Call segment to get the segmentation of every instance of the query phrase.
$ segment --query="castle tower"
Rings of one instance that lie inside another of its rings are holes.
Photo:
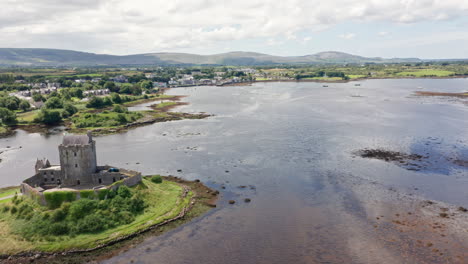
[[[91,175],[97,171],[97,167],[96,148],[95,143],[90,132],[85,135],[68,135],[63,137],[63,143],[59,147],[60,163],[63,176],[63,180],[62,184],[66,186],[73,186],[77,185],[90,184],[92,183],[92,179]]]

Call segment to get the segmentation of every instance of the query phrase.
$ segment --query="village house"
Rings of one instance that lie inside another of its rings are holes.
[[[116,76],[112,78],[110,78],[110,81],[118,82],[120,83],[124,83],[128,82],[128,80],[126,76],[122,75],[117,75],[119,76]]]

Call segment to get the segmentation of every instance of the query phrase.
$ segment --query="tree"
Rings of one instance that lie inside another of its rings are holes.
[[[38,115],[35,120],[36,122],[40,122],[48,125],[57,124],[61,122],[62,121],[61,112],[56,110],[42,109],[40,113]]]
[[[122,99],[119,94],[115,93],[114,93],[112,94],[111,95],[111,99],[113,103],[118,104],[122,103]]]
[[[127,123],[127,119],[125,115],[121,113],[120,112],[117,116],[117,121],[122,124],[123,124]]]
[[[31,107],[29,102],[26,100],[21,100],[20,105],[19,103],[19,108],[24,111],[26,111]]]
[[[112,105],[112,101],[111,101],[110,97],[106,96],[107,97],[104,97],[103,101],[103,105],[106,106],[110,106]]]
[[[140,86],[136,85],[134,85],[131,90],[131,93],[134,95],[140,95],[142,94],[142,90]]]
[[[119,113],[123,113],[128,112],[128,109],[120,105],[115,105],[113,108],[113,112]]]
[[[59,92],[61,93],[61,97],[65,100],[71,100],[72,95],[71,94],[69,90],[67,89],[63,89]]]
[[[32,97],[35,102],[44,101],[45,98],[39,93],[35,92],[37,93],[33,93],[32,96]]]
[[[62,116],[66,117],[74,115],[74,114],[79,111],[78,110],[75,106],[69,103],[68,103],[64,105],[64,110],[62,114]]]
[[[1,123],[8,125],[14,124],[17,122],[16,115],[14,112],[6,108],[2,107],[0,107],[0,119]]]
[[[104,84],[103,88],[108,89],[112,92],[119,92],[120,89],[119,88],[114,82],[108,81]]]
[[[143,81],[140,83],[140,87],[144,89],[152,89],[153,87],[153,83],[150,81]]]
[[[19,104],[17,100],[13,100],[9,98],[8,98],[5,105],[9,110],[18,110],[19,106]]]
[[[54,109],[63,108],[63,103],[61,99],[57,97],[52,97],[48,99],[45,104],[46,108],[50,109]]]
[[[132,85],[127,83],[126,84],[122,84],[122,87],[121,85],[119,93],[130,94],[132,93]]]
[[[104,106],[102,98],[100,97],[93,96],[88,102],[86,105],[87,108],[100,108]]]

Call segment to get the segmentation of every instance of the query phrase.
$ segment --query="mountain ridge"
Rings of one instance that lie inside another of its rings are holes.
[[[203,55],[187,53],[167,52],[160,52],[126,55],[117,55],[101,54],[61,49],[29,48],[0,48],[0,65],[7,66],[105,66],[132,65],[158,65],[162,66],[179,65],[230,65],[243,66],[264,65],[287,64],[295,65],[308,64],[333,64],[356,63],[386,63],[409,62],[419,62],[423,60],[416,58],[393,58],[389,59],[378,57],[367,57],[336,51],[326,51],[313,54],[298,56],[279,56],[255,52],[237,51],[208,55]]]

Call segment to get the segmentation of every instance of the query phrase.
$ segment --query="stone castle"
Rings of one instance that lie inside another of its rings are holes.
[[[97,166],[96,143],[89,132],[85,135],[68,135],[64,136],[63,141],[59,146],[60,165],[51,165],[48,159],[37,160],[35,167],[35,175],[25,180],[21,185],[21,191],[25,194],[36,193],[34,194],[61,189],[94,189],[105,188],[116,183],[132,186],[141,182],[141,173],[111,166]]]

